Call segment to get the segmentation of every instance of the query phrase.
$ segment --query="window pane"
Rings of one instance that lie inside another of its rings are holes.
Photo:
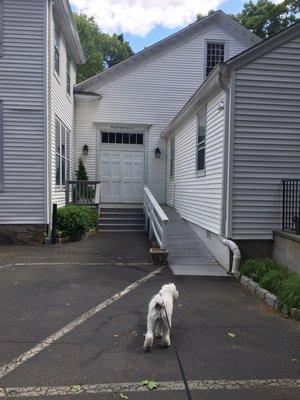
[[[138,144],[142,145],[143,143],[143,134],[137,134],[137,144]]]
[[[122,133],[116,133],[116,143],[122,143]]]
[[[200,148],[202,149],[198,150],[197,165],[197,170],[200,171],[198,170],[203,170],[205,166],[205,148]]]
[[[130,144],[136,144],[136,134],[130,134]]]
[[[59,29],[56,23],[55,22],[54,31],[54,64],[55,70],[59,75],[60,59],[60,34]]]
[[[56,134],[55,143],[56,149],[56,153],[60,154],[60,142],[61,144],[60,135],[60,123],[56,118],[56,129],[55,127]]]
[[[207,56],[206,71],[206,75],[210,75],[209,74],[214,68],[217,64],[224,61],[225,48],[225,44],[223,43],[207,43],[207,51],[206,58]]]
[[[207,121],[207,111],[205,107],[198,115],[198,124],[197,145],[197,171],[202,170],[205,168],[205,143],[206,139]]]
[[[70,159],[70,131],[66,129],[66,158],[69,159]]]
[[[102,135],[102,143],[108,143],[108,133],[107,132],[103,132]]]
[[[109,143],[115,143],[115,133],[109,133]]]
[[[62,158],[62,183],[60,184],[65,185],[65,178],[66,174],[65,167],[65,158]]]
[[[62,126],[61,129],[61,152],[62,156],[64,156],[65,158],[66,152],[66,146],[65,133],[66,131],[64,126]]]
[[[60,185],[60,156],[58,155],[56,155],[56,185]]]
[[[123,142],[124,144],[128,144],[129,142],[129,134],[128,133],[124,133],[123,136]]]
[[[66,180],[70,180],[70,161],[66,161]]]

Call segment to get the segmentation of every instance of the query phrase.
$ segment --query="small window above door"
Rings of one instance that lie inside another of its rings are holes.
[[[101,141],[102,143],[115,144],[126,144],[143,145],[143,134],[141,133],[131,133],[111,132],[102,132],[101,135]]]

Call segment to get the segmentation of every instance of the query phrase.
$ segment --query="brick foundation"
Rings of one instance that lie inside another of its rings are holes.
[[[18,245],[20,244],[35,245],[44,244],[44,234],[46,225],[36,224],[25,225],[13,224],[7,225],[0,225],[0,245]]]

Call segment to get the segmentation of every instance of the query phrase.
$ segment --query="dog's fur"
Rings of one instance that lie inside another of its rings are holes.
[[[146,351],[149,351],[153,345],[154,337],[158,338],[162,338],[162,342],[164,346],[169,347],[170,345],[170,330],[166,317],[166,313],[171,328],[171,324],[173,309],[173,302],[178,299],[179,294],[174,283],[168,283],[170,284],[163,285],[159,293],[154,296],[151,300],[148,307],[147,328],[147,332],[145,336],[145,340],[143,346]]]

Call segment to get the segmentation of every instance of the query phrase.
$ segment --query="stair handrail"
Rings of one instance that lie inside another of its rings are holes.
[[[149,238],[151,239],[155,237],[157,242],[161,249],[167,249],[167,225],[169,220],[167,216],[147,186],[144,186],[144,201],[145,223],[145,230],[149,232]]]

